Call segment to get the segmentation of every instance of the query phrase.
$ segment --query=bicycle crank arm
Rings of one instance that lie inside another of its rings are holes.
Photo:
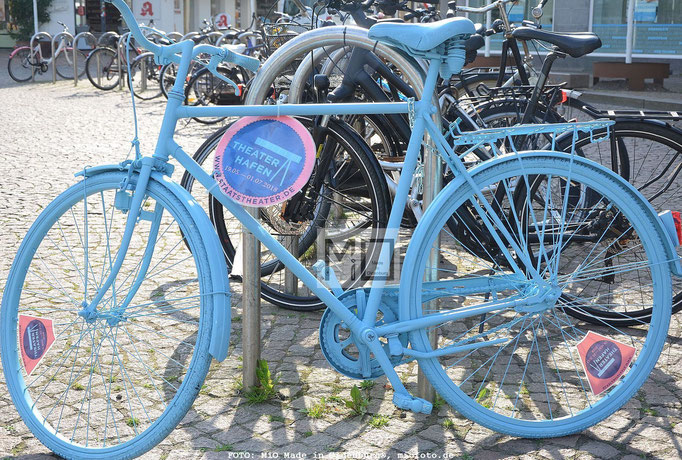
[[[430,414],[433,406],[429,401],[410,395],[397,374],[382,345],[382,343],[375,334],[366,334],[364,339],[369,349],[374,355],[388,379],[394,390],[393,402],[399,409],[408,410],[418,413]]]

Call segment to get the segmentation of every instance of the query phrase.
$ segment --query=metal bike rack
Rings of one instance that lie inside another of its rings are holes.
[[[97,39],[96,46],[99,47],[105,46],[106,42],[112,37],[117,44],[120,37],[119,34],[113,31],[110,31],[103,34]],[[97,59],[96,66],[97,64],[97,76],[98,84],[102,85],[101,84],[101,79],[102,75],[100,73],[100,57],[99,52],[96,57]],[[118,51],[116,51],[116,58],[118,61]]]
[[[113,31],[109,31],[101,35],[97,40],[96,45],[99,46],[104,46],[106,40],[112,37],[116,39],[117,42],[120,37],[119,34]]]
[[[60,32],[53,37],[51,41],[51,48],[52,70],[52,81],[55,85],[57,76],[56,69],[56,57],[55,53],[56,49],[56,42],[60,39],[65,38],[71,41],[72,46],[75,50],[75,44],[73,35],[68,32]]]
[[[37,40],[41,38],[46,38],[52,42],[52,37],[49,33],[45,32],[38,32],[32,36],[29,43],[30,51],[31,63],[35,62],[35,55],[34,51],[36,39]],[[35,67],[36,66],[32,65],[32,71],[31,82],[35,81]],[[42,51],[40,54],[42,55]]]
[[[215,44],[221,39],[224,34],[223,32],[217,31],[213,31],[207,34],[208,42],[211,44]]]
[[[229,28],[226,31],[221,33],[220,37],[215,41],[215,46],[221,46],[222,42],[230,35],[234,35],[235,32],[239,32],[238,30]],[[226,43],[229,44],[233,44],[231,43]]]
[[[146,64],[147,60],[146,57],[153,56],[153,53],[146,52],[148,53],[143,53],[136,57],[135,61],[133,63],[139,59],[141,59],[140,68],[140,82],[142,91],[146,91],[147,87],[147,77]],[[146,26],[140,26],[140,27],[144,34],[150,41],[154,41],[154,38],[161,39],[166,39],[167,37],[164,31],[150,27]]]
[[[260,81],[270,78],[267,74],[269,68],[277,69],[287,55],[301,55],[308,53],[298,68],[290,86],[289,94],[290,102],[296,102],[303,89],[305,77],[322,58],[329,57],[331,52],[345,46],[358,47],[370,50],[395,65],[418,96],[422,93],[424,81],[424,69],[422,63],[407,55],[382,43],[369,39],[367,30],[358,27],[342,26],[332,26],[307,32],[284,44],[276,55],[272,57],[263,65],[253,82],[245,101],[247,105],[257,104],[264,100],[269,88]],[[245,388],[258,384],[255,374],[256,362],[260,355],[260,244],[254,236],[244,229],[242,237],[243,249],[243,383]],[[441,170],[440,159],[427,149],[425,153],[424,204],[430,203],[440,189],[441,184],[436,174]],[[418,393],[420,397],[433,401],[434,395],[433,389],[420,372],[420,377]],[[247,208],[251,215],[258,219],[259,213],[257,208]],[[438,107],[437,100],[434,95],[434,105]],[[438,112],[434,117],[441,117]],[[321,51],[315,53],[315,48]],[[430,178],[436,177],[434,182]]]
[[[183,35],[181,41],[187,40],[199,35],[199,33],[195,31],[191,32],[186,33],[188,34]]]
[[[181,33],[174,31],[167,34],[167,38],[175,42],[178,42],[183,40],[183,36]]]
[[[73,39],[73,44],[72,48],[73,54],[74,78],[74,86],[77,86],[79,78],[77,66],[78,41],[83,39],[93,45],[91,51],[95,49],[97,46],[98,41],[92,33],[85,31],[76,35]],[[99,64],[98,67],[99,70]]]

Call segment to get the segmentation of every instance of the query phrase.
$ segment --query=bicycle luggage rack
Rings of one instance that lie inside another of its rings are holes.
[[[454,132],[457,128],[456,123],[451,124],[449,130],[456,144],[473,146],[467,152],[471,151],[483,144],[489,144],[493,145],[497,141],[507,139],[511,141],[513,137],[521,137],[530,136],[538,134],[552,134],[552,149],[554,149],[556,140],[558,135],[572,131],[576,134],[580,132],[589,133],[592,141],[597,142],[608,138],[609,134],[610,128],[615,122],[611,120],[599,120],[593,121],[570,123],[542,124],[544,125],[532,124],[517,125],[513,127],[505,127],[481,129],[482,130],[459,133]],[[606,129],[605,133],[600,133],[598,138],[592,137],[593,131]],[[494,146],[495,154],[500,154]],[[516,152],[512,141],[512,150]]]
[[[51,42],[53,37],[47,32],[38,32],[32,36],[29,43],[30,51],[30,56],[32,65],[31,66],[31,81],[34,82],[35,80],[35,67],[37,67],[33,64],[35,61],[35,54],[34,52],[36,39],[43,38],[47,38]],[[42,65],[42,61],[41,63],[38,65]],[[54,65],[54,61],[52,64]]]
[[[461,97],[461,101],[476,104],[494,100],[499,100],[511,98],[517,99],[522,98],[530,99],[535,88],[535,85],[521,85],[505,87],[489,87],[482,83],[472,90],[476,95],[472,97],[468,96]],[[555,85],[545,85],[540,96],[543,100],[554,102],[565,85],[565,83]]]
[[[583,109],[591,115],[596,117],[607,118],[612,120],[621,119],[640,119],[638,120],[650,119],[674,121],[682,121],[682,112],[674,111],[633,110],[629,110],[625,109],[621,110],[594,110],[589,106],[583,106]]]
[[[88,31],[84,31],[76,35],[73,39],[73,45],[72,49],[73,53],[74,77],[74,86],[77,86],[79,78],[77,66],[77,55],[78,47],[77,45],[79,40],[83,39],[91,44],[92,48],[88,54],[94,50],[98,46],[98,41],[94,35]],[[99,70],[99,64],[98,67]]]

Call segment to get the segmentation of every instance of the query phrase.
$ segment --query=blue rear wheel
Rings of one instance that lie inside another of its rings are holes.
[[[133,175],[128,190],[118,191],[128,172],[114,172],[89,177],[65,191],[41,213],[23,241],[12,266],[2,300],[1,323],[2,364],[10,394],[20,416],[36,437],[55,453],[67,458],[134,458],[156,445],[176,426],[189,409],[204,381],[210,362],[209,347],[213,309],[211,291],[211,270],[201,236],[185,205],[164,186],[152,179],[121,271],[91,317],[79,314],[107,277],[115,260],[128,214],[126,207],[137,177]],[[156,235],[150,264],[145,268],[143,258],[148,242]],[[155,217],[159,221],[158,232],[152,230]]]
[[[481,348],[420,360],[421,367],[439,394],[466,417],[497,431],[523,437],[553,437],[578,432],[602,420],[621,407],[645,381],[656,362],[666,338],[671,308],[671,276],[654,212],[627,182],[586,159],[543,152],[497,158],[471,172],[483,198],[475,196],[469,184],[455,180],[441,193],[423,219],[408,250],[407,260],[416,260],[414,273],[400,277],[411,280],[406,303],[401,306],[401,318],[420,318],[435,313],[517,299],[518,305],[437,325],[437,346],[431,347],[427,329],[411,332],[412,348],[426,352],[456,345],[478,344]],[[625,304],[652,308],[651,326],[643,322],[634,328],[619,328],[603,321],[588,325],[566,314],[566,308],[622,311]],[[510,249],[513,263],[498,257],[501,252],[490,238],[477,248],[469,226],[491,217],[489,212],[495,212],[514,238],[518,252]],[[424,276],[443,281],[505,280],[508,284],[494,292],[489,288],[465,293],[456,281],[443,289],[437,302],[421,303]],[[512,198],[519,183],[541,181],[543,185],[534,189],[537,196],[522,200]],[[429,252],[439,247],[438,267],[430,265]],[[533,247],[532,268],[519,253]],[[546,293],[545,302],[532,304],[527,300],[538,293]],[[490,211],[477,212],[472,203],[482,204],[483,199],[490,204]],[[529,273],[536,270],[543,280],[537,283]]]

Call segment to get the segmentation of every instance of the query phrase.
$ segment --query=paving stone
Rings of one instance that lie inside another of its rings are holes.
[[[253,437],[248,439],[241,442],[237,443],[233,446],[235,451],[242,451],[256,453],[260,453],[265,451],[269,451],[274,452],[274,445],[262,439]]]
[[[200,458],[204,454],[199,451],[189,450],[184,450],[178,449],[180,450],[174,450],[170,452],[166,460],[183,460]]]
[[[220,444],[214,440],[203,436],[199,438],[192,440],[192,444],[195,448],[200,449],[212,449],[218,446]]]
[[[210,436],[221,445],[225,444],[229,444],[233,445],[248,438],[253,436],[253,431],[247,430],[238,426],[233,426],[228,429],[220,431]]]
[[[302,438],[302,442],[317,451],[324,451],[326,447],[330,446],[336,443],[337,439],[333,437],[323,433],[317,433],[303,439]]]
[[[412,436],[408,438],[394,444],[393,447],[395,450],[402,451],[408,453],[419,453],[426,452],[436,447],[436,444],[426,439],[416,436]]]
[[[580,451],[585,451],[597,457],[604,459],[608,459],[615,458],[620,456],[620,451],[607,443],[595,441],[591,441],[587,443],[580,446]]]

